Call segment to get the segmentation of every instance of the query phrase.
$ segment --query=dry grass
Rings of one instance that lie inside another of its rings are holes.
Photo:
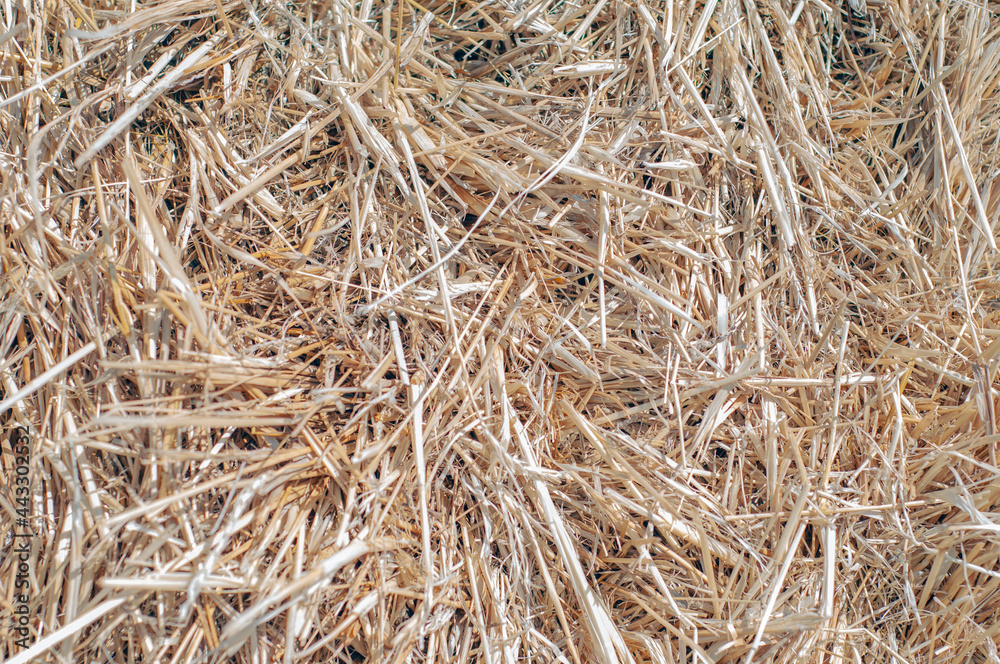
[[[59,0],[0,6],[1,379],[6,430],[23,427],[31,439],[30,626],[37,645],[22,651],[13,636],[16,518],[15,456],[4,441],[0,573],[0,653],[11,662],[603,662],[1000,662],[1000,476],[994,387],[1000,356],[997,220],[1000,215],[1000,5],[898,0],[862,3],[619,0],[459,2],[165,0],[157,3]]]

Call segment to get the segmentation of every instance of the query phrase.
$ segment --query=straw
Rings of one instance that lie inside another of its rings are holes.
[[[1000,444],[996,384],[1000,367],[1000,16],[995,5],[971,3],[584,0],[580,2],[415,0],[302,3],[171,0],[89,3],[0,3],[0,537],[0,660],[20,662],[522,662],[600,663],[997,662],[1000,639]]]

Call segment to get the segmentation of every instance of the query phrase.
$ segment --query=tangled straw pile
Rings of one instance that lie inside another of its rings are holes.
[[[0,43],[1,380],[6,431],[22,426],[31,444],[30,651],[17,648],[11,629],[16,527],[15,456],[4,442],[0,652],[11,662],[600,662],[1000,662],[1000,478],[994,384],[1000,360],[997,230],[1000,216],[1000,6],[980,3],[691,0],[555,0],[278,3],[272,0],[169,0],[147,3],[62,1],[3,4]]]

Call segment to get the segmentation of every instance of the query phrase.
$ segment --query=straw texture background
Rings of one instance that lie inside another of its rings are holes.
[[[986,2],[767,0],[585,0],[282,2],[271,0],[8,0],[0,5],[0,377],[5,435],[0,480],[0,657],[12,662],[438,662],[603,664],[697,662],[1000,662],[1000,480],[995,382],[1000,358],[1000,149],[1000,6]],[[13,631],[19,509],[30,512],[30,626],[34,647],[18,648]],[[18,504],[12,432],[19,426],[30,441],[30,499]]]

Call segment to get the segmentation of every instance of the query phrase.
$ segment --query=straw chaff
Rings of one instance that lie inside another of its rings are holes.
[[[186,0],[81,3],[57,0],[0,6],[0,259],[3,444],[0,654],[9,662],[395,662],[1000,662],[1000,478],[994,384],[1000,362],[1000,285],[996,236],[1000,209],[1000,18],[996,4],[920,2],[561,1],[284,3]]]

